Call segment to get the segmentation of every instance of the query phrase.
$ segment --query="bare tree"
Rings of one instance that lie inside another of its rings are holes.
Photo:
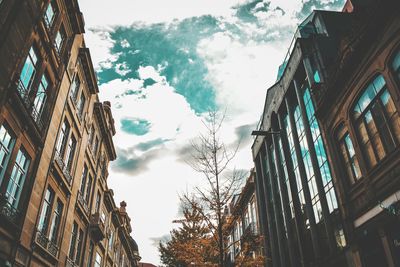
[[[215,111],[211,111],[203,122],[206,132],[197,136],[199,137],[191,142],[191,156],[187,163],[197,172],[202,173],[207,182],[205,187],[195,187],[192,195],[185,193],[182,197],[188,202],[193,202],[193,195],[200,204],[199,212],[208,224],[218,245],[219,266],[224,266],[225,259],[224,246],[225,235],[224,230],[225,220],[224,211],[233,195],[238,192],[243,181],[244,173],[239,171],[229,169],[230,165],[236,154],[239,147],[239,143],[232,148],[228,147],[223,141],[220,136],[223,122],[225,118],[225,113],[221,114]]]

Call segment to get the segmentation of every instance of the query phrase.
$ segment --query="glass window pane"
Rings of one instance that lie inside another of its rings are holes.
[[[54,211],[51,225],[50,229],[49,240],[54,243],[57,244],[59,229],[63,208],[63,204],[58,198],[57,203],[57,204]]]
[[[47,27],[51,28],[55,15],[55,14],[53,6],[54,3],[52,2],[50,2],[46,10],[44,17]]]
[[[38,90],[35,97],[33,109],[33,113],[32,113],[35,119],[39,118],[41,114],[46,100],[48,83],[47,79],[45,75],[43,75],[40,82],[38,89]]]
[[[47,230],[49,224],[51,209],[52,204],[54,196],[54,192],[51,188],[47,188],[44,199],[40,217],[38,227],[38,229],[40,232],[45,234]]]
[[[385,81],[382,75],[378,75],[380,76],[377,76],[375,80],[374,79],[373,84],[375,88],[375,92],[378,93],[382,90],[381,89],[385,87]]]
[[[393,61],[392,66],[396,73],[397,72],[399,75],[400,73],[400,52],[398,52],[394,58]],[[399,77],[400,79],[400,76]]]
[[[376,93],[372,84],[370,85],[369,85],[363,94],[358,102],[358,104],[361,110],[361,112],[365,110],[365,109],[371,102],[374,97],[375,97]]]
[[[22,191],[26,176],[29,166],[30,161],[26,152],[21,148],[18,152],[17,156],[7,188],[6,195],[8,203],[13,207],[17,209],[21,192]]]
[[[34,78],[36,71],[37,56],[35,51],[33,47],[31,47],[29,51],[28,55],[26,59],[20,75],[20,80],[19,84],[18,89],[22,97],[23,96],[24,97],[30,89],[30,87]]]

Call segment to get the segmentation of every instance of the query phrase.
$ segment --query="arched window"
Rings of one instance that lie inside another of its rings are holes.
[[[393,60],[392,65],[394,72],[395,72],[398,79],[400,82],[400,51],[398,51]]]
[[[386,83],[382,75],[378,75],[363,91],[355,105],[353,111],[353,117],[355,121],[355,126],[363,153],[367,161],[367,165],[371,168],[399,145],[400,137],[400,121],[399,114],[395,106],[392,98],[387,88]]]

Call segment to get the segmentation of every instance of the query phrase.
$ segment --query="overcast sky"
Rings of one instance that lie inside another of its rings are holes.
[[[171,221],[179,217],[178,194],[200,184],[203,179],[184,163],[189,141],[197,136],[201,128],[201,119],[208,109],[227,110],[223,134],[225,143],[232,144],[241,139],[241,146],[232,168],[248,170],[253,166],[250,147],[252,142],[250,133],[256,126],[262,112],[267,88],[275,82],[278,68],[283,61],[297,24],[315,9],[340,10],[345,0],[250,0],[80,0],[80,7],[84,15],[86,26],[85,43],[90,49],[100,85],[100,99],[111,101],[117,130],[114,140],[118,157],[110,166],[109,187],[113,189],[117,204],[124,199],[128,203],[127,209],[132,220],[133,236],[138,243],[143,262],[159,263],[158,240],[165,237],[174,226]]]

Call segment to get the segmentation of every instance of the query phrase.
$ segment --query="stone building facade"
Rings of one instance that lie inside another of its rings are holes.
[[[109,102],[100,102],[98,96],[97,78],[93,67],[89,50],[84,44],[84,20],[76,0],[55,0],[49,1],[27,0],[1,0],[0,5],[0,103],[0,221],[0,266],[136,266],[140,258],[137,245],[130,235],[132,228],[123,202],[119,208],[115,205],[112,192],[107,185],[109,162],[117,158],[112,138],[115,134],[114,122]]]
[[[257,202],[255,190],[254,178],[255,174],[253,170],[252,170],[245,184],[240,193],[234,196],[229,206],[229,212],[227,218],[227,228],[226,255],[227,266],[240,266],[244,263],[256,267],[264,266],[261,264],[264,260],[262,246],[263,242],[259,230],[259,226]]]
[[[259,200],[260,227],[265,239],[266,266],[398,266],[400,262],[399,200],[400,178],[399,166],[400,154],[400,15],[400,5],[398,1],[368,1],[348,0],[342,12],[314,11],[299,27],[278,81],[268,89],[262,118],[252,148],[256,172],[256,190]]]

